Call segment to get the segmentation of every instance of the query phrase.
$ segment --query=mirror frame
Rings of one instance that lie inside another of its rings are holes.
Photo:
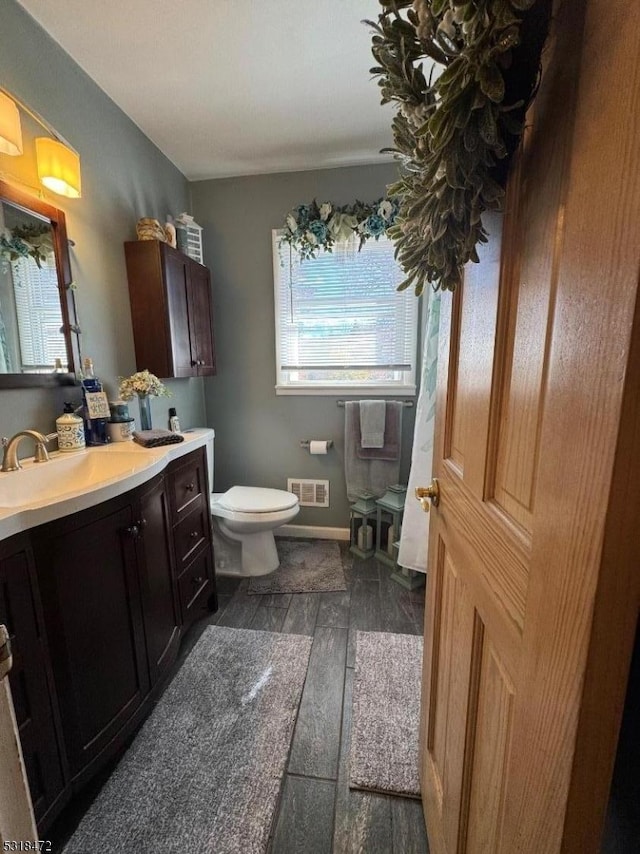
[[[0,203],[6,202],[28,213],[33,213],[50,220],[55,255],[62,320],[61,328],[64,336],[67,355],[68,372],[63,373],[37,374],[21,373],[13,374],[0,372],[0,389],[19,388],[48,387],[77,384],[75,373],[80,365],[80,357],[78,335],[72,327],[77,326],[74,295],[71,285],[72,281],[71,268],[65,214],[60,210],[25,191],[0,180]]]

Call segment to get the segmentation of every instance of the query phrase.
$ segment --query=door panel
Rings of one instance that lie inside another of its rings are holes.
[[[423,798],[432,854],[597,852],[640,598],[638,519],[640,515],[640,147],[640,23],[628,0],[570,0],[557,6],[553,37],[545,52],[546,69],[527,134],[511,170],[504,217],[485,219],[490,238],[478,264],[467,267],[464,285],[442,299],[434,471],[440,482],[440,502],[430,523],[430,560],[425,627],[421,756]],[[634,20],[620,36],[620,21]],[[582,51],[576,46],[585,23]]]
[[[26,541],[14,539],[3,543],[0,552],[0,622],[7,626],[12,644],[13,664],[9,677],[15,712],[36,820],[40,821],[54,804],[64,787],[64,777],[55,723],[54,703],[51,696],[47,659],[46,641],[42,630],[40,604],[34,592],[33,563],[30,549]]]
[[[140,553],[142,607],[144,620],[147,655],[151,685],[155,684],[172,664],[177,656],[180,635],[176,581],[173,563],[173,553],[171,537],[171,516],[167,483],[161,474],[153,484],[144,491],[140,498],[140,523],[141,535],[136,543]]]
[[[471,769],[471,777],[468,788],[469,794],[466,845],[466,850],[492,852],[498,850],[499,832],[502,822],[505,791],[503,784],[511,739],[513,710],[514,688],[496,647],[484,632],[484,627],[478,620],[476,636],[479,640],[477,646],[481,647],[474,716],[469,720],[474,724]]]
[[[216,374],[210,276],[208,269],[199,264],[192,262],[189,267],[190,280],[189,285],[189,304],[192,340],[192,357],[197,363],[197,374],[202,377]]]
[[[86,511],[79,516],[62,519],[43,529],[37,547],[37,565],[67,752],[72,778],[77,777],[111,742],[145,699],[149,686],[134,540],[130,533],[134,520],[131,504]]]
[[[163,250],[164,273],[165,277],[169,320],[171,332],[171,347],[174,377],[186,377],[195,375],[195,370],[192,364],[189,319],[187,304],[188,296],[188,260],[180,253]]]

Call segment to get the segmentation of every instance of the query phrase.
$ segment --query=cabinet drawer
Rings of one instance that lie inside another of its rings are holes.
[[[174,535],[176,562],[178,575],[180,575],[204,543],[209,541],[209,520],[208,516],[210,509],[201,499],[196,507],[186,516],[179,521],[174,530]]]
[[[210,549],[206,549],[188,568],[179,579],[179,588],[182,612],[183,624],[186,627],[198,617],[203,615],[208,609],[208,600],[213,591],[212,579],[213,575],[212,568],[212,553]]]
[[[186,464],[175,470],[172,480],[173,485],[174,522],[188,513],[197,499],[206,498],[206,490],[207,477],[202,453],[190,458]]]

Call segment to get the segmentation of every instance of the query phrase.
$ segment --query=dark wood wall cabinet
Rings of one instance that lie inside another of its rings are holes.
[[[0,621],[9,627],[15,663],[9,676],[36,818],[41,834],[70,797],[119,750],[147,712],[176,659],[181,636],[197,617],[217,608],[214,577],[205,449],[201,447],[170,463],[165,471],[141,486],[100,505],[38,527],[0,542]]]
[[[137,366],[139,370],[147,369],[161,378],[204,376],[216,375],[216,368],[210,274],[208,268],[196,262],[181,252],[162,242],[152,240],[125,242],[125,250]]]

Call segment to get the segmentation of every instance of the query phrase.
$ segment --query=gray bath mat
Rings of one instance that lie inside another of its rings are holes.
[[[248,594],[295,593],[312,592],[343,591],[347,589],[339,546],[336,542],[323,540],[305,541],[291,541],[282,539],[277,541],[277,548],[281,563],[279,568],[269,575],[250,578],[247,589]]]
[[[312,638],[211,626],[203,634],[64,849],[65,854],[84,854],[103,851],[109,854],[185,854],[262,854],[266,851],[308,663]]]
[[[350,756],[350,787],[413,797],[420,797],[418,754],[423,638],[412,635],[358,631],[356,637],[356,652]]]

